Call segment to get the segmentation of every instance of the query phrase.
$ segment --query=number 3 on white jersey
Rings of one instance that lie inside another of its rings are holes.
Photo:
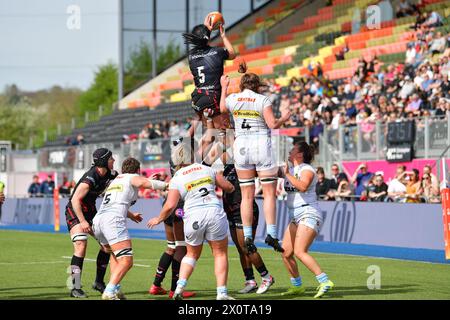
[[[198,74],[199,78],[199,82],[203,84],[204,82],[205,84],[205,74],[202,72],[204,68],[204,66],[199,66],[201,67],[197,67]]]

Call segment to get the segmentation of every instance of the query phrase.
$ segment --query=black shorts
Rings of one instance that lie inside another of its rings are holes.
[[[65,214],[67,226],[69,231],[76,225],[81,223],[80,222],[74,211],[71,207],[66,207]],[[95,211],[90,211],[86,212],[82,212],[87,222],[92,226],[92,221],[97,212]]]
[[[175,212],[179,209],[183,209],[184,205],[184,201],[180,200],[177,205],[177,206],[173,212],[171,213],[169,217],[164,220],[164,223],[169,226],[172,227],[174,222],[179,222],[183,221],[183,219],[175,215]],[[166,198],[163,203],[163,207],[167,200]]]
[[[229,225],[230,229],[243,229],[241,214],[240,210],[239,210],[229,213],[227,211],[227,218],[229,222]],[[257,206],[256,205],[256,209],[254,206],[253,215],[253,222],[252,226],[253,230],[256,230],[258,225],[259,214],[259,210]]]
[[[221,91],[212,91],[200,89],[196,89],[191,93],[192,103],[192,107],[196,113],[200,116],[204,109],[208,108],[212,110],[212,117],[216,116],[220,114],[220,101]]]
[[[179,222],[183,221],[182,218],[179,217],[175,215],[175,212],[173,212],[169,217],[164,220],[164,223],[169,226],[172,227],[173,227],[174,222]]]

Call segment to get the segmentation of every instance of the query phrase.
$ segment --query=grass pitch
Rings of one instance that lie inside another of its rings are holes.
[[[316,258],[335,285],[335,289],[327,295],[326,299],[450,299],[450,265],[344,255],[315,253],[311,254]],[[68,234],[59,234],[0,230],[0,299],[39,299],[48,300],[71,299],[65,283],[69,276],[66,272],[72,253],[72,246]],[[153,296],[148,294],[159,259],[166,245],[165,241],[133,239],[135,265],[122,282],[123,290],[128,299],[140,300],[144,299],[168,299],[168,296]],[[238,299],[253,299],[264,300],[287,299],[279,295],[290,286],[289,276],[278,253],[268,249],[259,249],[269,271],[277,281],[266,294],[258,295],[254,293],[243,295],[237,293],[243,286],[244,279],[236,249],[229,246],[230,269],[228,282],[229,294]],[[192,276],[186,289],[198,292],[194,299],[215,299],[216,294],[213,261],[210,249],[205,245],[202,255]],[[84,288],[90,299],[100,299],[100,294],[90,288],[95,276],[96,265],[95,261],[98,250],[98,244],[91,238],[88,245],[88,250],[84,265],[82,281]],[[312,299],[317,283],[314,277],[303,265],[299,264],[304,284],[308,290],[304,295],[294,299]],[[367,286],[370,266],[379,266],[381,274],[381,288],[369,290]],[[171,270],[169,270],[163,283],[163,288],[170,289]],[[260,284],[260,279],[255,269],[256,280]]]

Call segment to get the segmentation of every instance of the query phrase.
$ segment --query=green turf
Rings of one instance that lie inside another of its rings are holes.
[[[312,253],[337,286],[326,299],[450,299],[450,266],[447,265],[343,255]],[[69,292],[65,285],[67,277],[66,269],[70,261],[67,257],[72,256],[72,247],[68,234],[59,234],[7,231],[1,230],[0,235],[0,299],[69,299]],[[167,299],[166,296],[150,296],[147,292],[150,285],[160,256],[165,247],[165,241],[133,239],[135,263],[141,265],[133,267],[122,282],[123,289],[129,299]],[[250,294],[241,296],[236,292],[243,287],[243,277],[236,250],[230,246],[229,294],[239,299],[281,299],[280,293],[287,289],[290,283],[288,274],[284,267],[279,254],[267,249],[259,249],[269,270],[277,281],[265,295]],[[197,291],[197,299],[214,299],[216,294],[213,264],[210,248],[206,245],[193,275],[189,281],[187,289]],[[83,274],[84,289],[91,299],[100,299],[99,293],[91,289],[90,285],[95,276],[95,262],[87,260],[84,265]],[[312,299],[317,285],[315,277],[302,265],[300,268],[307,291],[300,299]],[[381,274],[381,289],[371,291],[367,287],[367,280],[370,275],[366,269],[372,265],[380,266]],[[98,249],[96,242],[91,239],[88,248],[87,259],[95,260]],[[168,288],[170,284],[170,270],[162,286]]]

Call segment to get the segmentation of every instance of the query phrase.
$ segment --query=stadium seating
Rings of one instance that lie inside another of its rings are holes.
[[[245,38],[258,30],[275,28],[278,23],[304,6],[308,6],[309,1],[280,0],[268,8],[258,12],[249,18],[252,22],[237,32],[229,31],[228,37],[240,55],[238,59],[226,62],[224,69],[231,79],[228,93],[238,91],[239,75],[237,71],[241,58],[246,61],[250,71],[268,79],[274,79],[276,83],[283,87],[288,85],[291,78],[311,74],[315,66],[320,65],[325,76],[331,80],[339,80],[353,75],[361,57],[377,56],[381,62],[387,64],[403,61],[407,43],[414,38],[414,32],[410,27],[415,21],[415,17],[410,16],[381,23],[381,29],[369,30],[363,26],[358,33],[350,34],[355,9],[363,10],[369,5],[373,4],[375,0],[334,0],[333,5],[320,8],[289,29],[287,33],[277,35],[275,42],[255,48],[246,48]],[[148,91],[137,89],[139,99],[127,99],[127,106],[132,111],[124,110],[102,118],[99,122],[74,131],[73,135],[79,132],[87,133],[95,141],[103,139],[113,140],[125,134],[136,133],[147,122],[151,121],[184,119],[193,112],[188,107],[191,93],[194,88],[193,79],[186,61],[172,67],[170,75],[161,74],[157,83]],[[442,0],[427,0],[426,11],[436,11],[447,18],[450,14],[447,2]],[[100,136],[101,126],[111,126],[113,135]],[[350,50],[344,54],[344,60],[337,61],[335,55],[346,47]],[[439,29],[443,32],[449,32],[448,24]],[[51,143],[61,142],[61,138]],[[113,120],[121,120],[117,124]],[[138,118],[141,122],[132,120]],[[123,116],[129,113],[130,117]],[[139,117],[134,118],[134,113]]]

